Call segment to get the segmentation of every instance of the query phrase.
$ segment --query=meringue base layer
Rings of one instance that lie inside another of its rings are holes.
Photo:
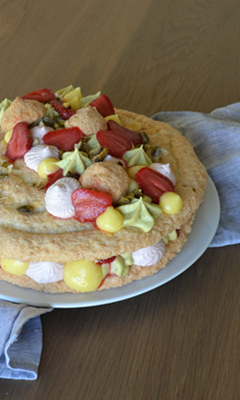
[[[133,265],[130,268],[128,274],[122,277],[116,276],[107,276],[102,285],[96,290],[102,290],[122,286],[129,283],[146,277],[154,274],[161,269],[167,266],[170,260],[174,258],[181,250],[187,240],[187,236],[190,232],[194,218],[193,216],[189,221],[182,226],[178,237],[175,241],[169,242],[166,246],[164,255],[158,263],[149,267],[145,267]],[[78,293],[78,292],[68,287],[63,280],[55,283],[39,284],[32,279],[25,275],[23,276],[19,276],[13,275],[0,268],[0,280],[6,281],[12,284],[42,292],[53,293]]]

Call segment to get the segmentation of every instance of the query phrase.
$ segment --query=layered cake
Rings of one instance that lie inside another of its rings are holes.
[[[98,93],[84,97],[80,88],[71,86],[55,91],[48,89],[40,89],[12,100],[4,99],[0,105],[0,259],[0,279],[26,288],[53,293],[77,292],[88,292],[121,286],[153,274],[162,268],[179,252],[186,241],[199,206],[204,198],[207,176],[206,170],[197,157],[188,141],[177,131],[169,125],[132,112],[116,108],[105,94]]]

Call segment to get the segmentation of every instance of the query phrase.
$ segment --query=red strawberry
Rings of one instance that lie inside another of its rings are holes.
[[[122,135],[121,134],[110,131],[100,130],[99,132],[98,130],[96,137],[102,148],[108,148],[108,151],[110,155],[117,158],[121,158],[125,152],[126,151],[131,149],[132,148],[132,144],[130,140]]]
[[[109,130],[113,131],[115,134],[116,132],[129,139],[135,146],[140,145],[143,143],[143,139],[141,135],[138,133],[121,126],[116,122],[113,120],[109,120],[108,124]]]
[[[75,217],[78,221],[83,222],[95,222],[96,218],[106,210],[106,208],[112,205],[112,201],[111,197],[107,194],[86,189],[76,189],[72,194],[72,202],[75,209]]]
[[[51,89],[40,89],[22,96],[22,99],[26,100],[27,99],[32,100],[36,100],[43,103],[46,103],[54,99],[55,99],[55,95]]]
[[[28,130],[28,125],[24,122],[18,122],[13,129],[12,137],[11,138],[7,145],[6,154],[9,158],[14,159],[22,158],[30,149],[32,144],[32,139]]]
[[[79,143],[82,138],[83,140],[84,136],[84,135],[78,127],[71,127],[73,128],[63,129],[59,129],[54,131],[50,131],[44,135],[42,140],[45,144],[57,146],[59,150],[65,151],[64,152],[73,150],[74,148],[74,144]]]
[[[174,191],[174,187],[172,182],[166,177],[160,173],[148,167],[144,167],[137,172],[135,176],[136,180],[143,192],[145,194],[151,198],[153,202],[157,203],[158,205],[160,197],[164,193],[170,191]]]
[[[54,109],[58,112],[62,119],[67,120],[76,113],[71,107],[67,108],[65,108],[62,101],[60,100],[51,100],[50,103]]]
[[[106,95],[102,94],[96,100],[92,101],[89,105],[96,108],[99,113],[104,117],[115,114],[115,111],[113,105],[111,101]]]
[[[97,261],[98,264],[104,264],[109,263],[109,264],[113,262],[116,258],[116,256],[113,256],[107,259],[102,259]]]
[[[63,171],[60,167],[58,170],[53,173],[49,174],[48,173],[47,180],[47,184],[45,186],[46,191],[53,183],[54,183],[59,179],[63,177]]]

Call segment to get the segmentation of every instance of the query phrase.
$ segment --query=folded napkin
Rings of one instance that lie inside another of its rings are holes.
[[[31,380],[35,380],[37,377],[42,348],[42,329],[40,315],[53,309],[49,308],[41,308],[33,307],[22,304],[11,303],[6,301],[0,300],[0,378],[5,378]]]
[[[216,109],[209,114],[197,112],[160,112],[151,117],[155,120],[166,122],[181,132],[190,142],[199,158],[206,168],[215,185],[219,195],[221,207],[220,223],[215,236],[209,247],[216,247],[240,243],[240,143],[240,103],[236,103],[225,107]]]

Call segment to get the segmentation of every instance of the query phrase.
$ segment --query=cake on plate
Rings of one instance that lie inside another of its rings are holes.
[[[72,85],[54,92],[50,89],[40,89],[13,100],[5,99],[0,105],[0,240],[0,279],[26,288],[53,293],[88,292],[121,286],[153,274],[162,268],[179,252],[186,241],[198,209],[204,198],[207,176],[206,170],[197,157],[188,141],[177,131],[169,125],[132,112],[116,108],[105,94],[99,93],[83,97],[80,88]]]

